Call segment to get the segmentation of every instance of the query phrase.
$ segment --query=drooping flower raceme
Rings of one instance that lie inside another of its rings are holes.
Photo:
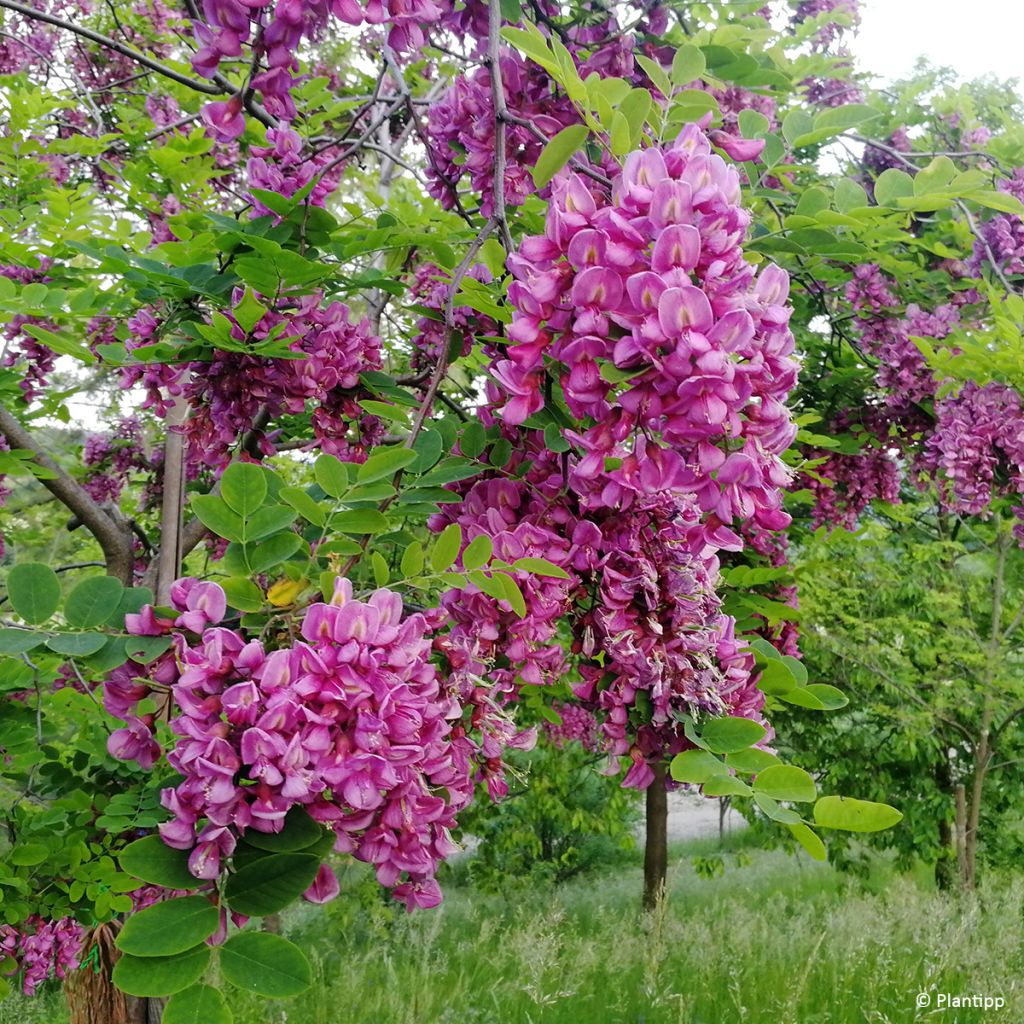
[[[427,619],[421,614],[404,615],[400,595],[380,589],[363,602],[353,598],[350,582],[339,578],[331,602],[309,606],[300,625],[301,640],[274,651],[218,625],[227,605],[217,584],[180,580],[170,595],[180,614],[173,620],[159,620],[150,609],[128,619],[131,631],[154,633],[173,631],[175,648],[152,665],[144,678],[138,669],[116,671],[106,685],[104,704],[127,724],[110,738],[111,754],[151,767],[161,752],[152,730],[152,717],[136,714],[137,703],[157,688],[169,694],[174,707],[169,726],[177,739],[166,760],[184,779],[161,795],[173,818],[159,827],[165,843],[190,852],[189,867],[198,878],[217,879],[246,831],[279,832],[290,809],[299,806],[336,832],[336,848],[374,865],[379,881],[410,907],[435,905],[441,898],[434,876],[441,860],[456,849],[449,833],[458,811],[472,800],[479,756],[496,775],[501,749],[514,735],[478,741],[469,732],[479,724],[462,722],[462,705],[433,665]],[[336,892],[336,883],[326,874],[316,880],[308,898],[322,902]]]

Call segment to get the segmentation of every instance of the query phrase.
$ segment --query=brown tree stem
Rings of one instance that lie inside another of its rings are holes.
[[[668,851],[667,838],[667,826],[668,814],[665,764],[661,763],[654,766],[655,777],[646,793],[643,908],[647,911],[654,911],[664,898],[666,890]]]
[[[15,416],[4,406],[0,404],[0,431],[12,447],[31,451],[37,464],[51,471],[54,475],[49,478],[40,478],[40,483],[69,509],[94,536],[102,549],[108,574],[127,584],[131,583],[134,565],[130,525],[126,522],[119,522],[101,508],[88,493],[47,454]]]

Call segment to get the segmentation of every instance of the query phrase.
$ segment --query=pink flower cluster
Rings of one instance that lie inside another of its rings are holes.
[[[484,66],[457,78],[445,96],[430,108],[427,128],[429,140],[427,176],[429,191],[447,210],[456,205],[459,185],[465,180],[480,199],[482,213],[489,216],[494,210],[493,186],[495,166],[494,110],[490,71]],[[546,143],[531,132],[531,124],[549,138],[569,124],[579,122],[579,116],[567,98],[554,98],[552,81],[542,68],[509,48],[500,57],[501,74],[511,114],[529,124],[506,123],[506,164],[504,184],[505,203],[516,207],[536,190],[530,173]]]
[[[1007,385],[992,383],[981,386],[972,381],[964,384],[957,394],[942,398],[936,405],[936,423],[933,435],[928,439],[928,448],[945,479],[945,487],[941,492],[947,507],[963,514],[980,514],[986,511],[996,496],[1003,494],[1024,495],[1024,410],[1019,393]],[[1024,543],[1024,526],[1019,524],[1014,531]],[[1024,509],[1014,509],[1023,518]]]
[[[865,264],[854,267],[854,276],[846,285],[846,297],[855,312],[862,348],[870,356],[877,360],[876,383],[885,390],[887,405],[898,406],[925,401],[934,395],[936,383],[922,352],[911,338],[916,337],[938,340],[945,338],[960,323],[960,312],[957,303],[945,304],[928,313],[913,303],[907,305],[902,316],[896,314],[899,303],[894,283],[886,278],[875,264]]]
[[[101,503],[114,502],[118,500],[132,473],[149,474],[152,470],[152,457],[147,451],[140,421],[135,416],[124,418],[107,434],[88,434],[83,445],[82,461],[88,471],[82,485],[96,501]]]
[[[332,165],[333,153],[327,148],[313,156],[304,158],[302,139],[291,127],[269,128],[267,135],[269,147],[252,147],[247,166],[247,187],[273,192],[287,199],[314,182],[306,201],[313,206],[324,206],[326,199],[337,187],[342,167]],[[253,216],[277,216],[252,193]]]
[[[792,18],[793,25],[800,25],[809,20],[831,16],[822,21],[811,41],[819,49],[827,49],[848,32],[855,32],[860,23],[860,7],[859,0],[798,0]]]
[[[400,596],[380,589],[364,601],[354,600],[349,581],[339,578],[331,602],[310,605],[301,624],[301,640],[286,648],[267,652],[263,645],[217,625],[227,609],[224,594],[216,584],[184,580],[174,586],[171,599],[180,613],[173,621],[158,619],[150,608],[126,621],[132,633],[174,632],[174,649],[143,672],[139,666],[115,672],[105,687],[105,707],[127,723],[110,738],[111,754],[151,767],[161,752],[152,732],[152,717],[136,714],[137,703],[156,689],[168,692],[175,708],[170,725],[177,739],[166,760],[185,780],[161,796],[173,818],[159,829],[168,845],[190,850],[190,868],[198,878],[215,879],[247,830],[279,832],[290,809],[299,805],[338,834],[335,848],[374,865],[379,881],[410,907],[436,906],[441,894],[434,877],[440,861],[456,849],[449,834],[457,812],[472,799],[479,755],[492,775],[499,775],[501,749],[517,737],[494,727],[494,715],[480,743],[469,734],[481,722],[463,722],[463,706],[432,665],[428,622],[421,614],[404,615]],[[323,901],[336,892],[336,883],[325,873],[307,896]]]
[[[417,268],[411,290],[419,305],[436,312],[436,316],[423,316],[416,323],[416,332],[412,339],[413,352],[410,361],[413,370],[421,370],[435,366],[436,361],[451,343],[448,339],[449,329],[444,322],[444,314],[451,291],[450,276],[434,264],[426,263]],[[499,328],[492,318],[467,307],[454,307],[451,329],[462,336],[461,355],[469,354],[475,336],[496,336]],[[484,265],[476,265],[465,276],[484,283],[491,282],[491,274]]]
[[[247,86],[259,97],[268,113],[282,122],[292,122],[297,114],[291,91],[298,82],[300,66],[296,56],[304,41],[320,35],[331,16],[352,25],[389,25],[388,44],[399,53],[420,48],[426,42],[425,27],[438,21],[450,3],[444,0],[370,0],[365,5],[355,0],[203,0],[201,7],[202,19],[192,23],[199,48],[191,60],[196,72],[210,79],[217,75],[223,61],[244,61],[255,70]],[[202,116],[211,134],[222,142],[236,139],[245,131],[242,92],[226,100],[207,103]]]
[[[5,321],[2,334],[6,340],[0,360],[0,367],[18,367],[23,373],[19,385],[27,402],[40,396],[47,386],[49,377],[56,364],[57,354],[49,347],[40,342],[24,329],[30,325],[53,331],[59,330],[57,325],[47,319],[25,314],[15,314]],[[50,259],[43,259],[38,268],[0,264],[0,275],[20,284],[44,283],[51,280],[48,274],[51,264]]]
[[[552,707],[561,720],[557,722],[545,721],[544,732],[550,742],[559,749],[564,748],[568,743],[577,742],[585,749],[595,751],[599,748],[598,722],[593,712],[577,703],[566,702]]]
[[[719,524],[753,516],[768,529],[782,529],[790,520],[781,510],[781,490],[789,477],[779,458],[796,432],[783,403],[796,378],[786,273],[771,265],[756,275],[740,248],[750,217],[741,207],[738,172],[712,151],[708,139],[696,125],[689,125],[669,149],[647,149],[630,155],[609,196],[572,173],[561,178],[554,189],[544,237],[527,238],[508,264],[515,278],[508,295],[515,308],[507,356],[491,370],[508,397],[501,414],[508,424],[520,424],[544,408],[545,379],[554,366],[570,412],[589,426],[575,438],[586,453],[574,470],[578,480],[594,479],[601,486],[605,462],[628,437],[641,432],[661,438],[666,447],[655,460],[649,450],[642,472],[693,488],[704,512],[713,514]]]
[[[353,322],[348,306],[337,302],[322,306],[323,296],[315,294],[298,299],[293,310],[266,312],[249,334],[233,321],[232,340],[257,344],[271,338],[271,332],[302,358],[274,358],[216,349],[210,362],[179,365],[158,364],[128,368],[122,373],[125,384],[144,383],[148,392],[147,403],[163,416],[170,407],[165,391],[188,402],[192,413],[185,426],[193,460],[211,466],[223,466],[240,437],[257,428],[257,441],[264,454],[273,454],[274,444],[261,427],[284,414],[310,413],[316,442],[323,450],[347,459],[360,459],[384,432],[381,420],[364,412],[357,402],[362,396],[358,375],[381,367],[380,339],[370,333],[368,319]],[[136,332],[128,350],[153,343],[160,325],[151,312],[143,310],[128,324]]]
[[[575,688],[577,699],[600,719],[600,746],[611,755],[609,771],[617,772],[619,755],[633,759],[623,785],[645,787],[654,777],[650,766],[666,751],[681,751],[687,744],[679,715],[734,714],[759,718],[764,699],[751,676],[754,660],[733,641],[731,620],[721,615],[714,587],[718,567],[690,487],[659,475],[660,449],[638,452],[608,474],[605,505],[596,493],[568,488],[561,458],[546,449],[538,431],[519,435],[519,449],[503,476],[489,474],[468,486],[461,504],[447,506],[430,524],[435,529],[457,520],[467,541],[484,533],[491,538],[496,556],[510,562],[523,556],[542,557],[566,572],[568,579],[516,572],[527,608],[520,618],[507,603],[479,592],[473,587],[448,592],[442,602],[453,628],[436,644],[447,656],[454,677],[492,684],[487,692],[496,703],[513,698],[519,683],[544,684],[561,680],[569,669],[559,627],[567,618],[573,624],[572,659],[582,680]]]
[[[980,225],[980,238],[975,240],[969,266],[971,273],[977,275],[994,260],[997,267],[1006,275],[1024,275],[1024,219],[1017,214],[999,213]],[[1015,169],[1012,178],[1000,182],[998,189],[1024,202],[1024,167]]]
[[[41,984],[52,977],[63,980],[72,971],[78,968],[86,929],[70,916],[51,922],[34,915],[19,926],[0,925],[0,958],[10,957],[17,964],[11,973],[22,972],[22,988],[25,995],[33,995]]]

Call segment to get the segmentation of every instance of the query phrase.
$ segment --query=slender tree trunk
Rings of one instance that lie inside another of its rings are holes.
[[[666,771],[664,763],[654,767],[655,777],[646,792],[644,880],[643,906],[646,911],[654,910],[665,896],[668,854],[667,839],[667,822],[668,816],[667,793],[665,786]]]
[[[954,829],[949,820],[943,817],[938,824],[940,851],[935,863],[935,882],[938,889],[943,890],[950,890],[955,887],[956,877],[956,857]]]
[[[955,829],[957,872],[960,886],[967,888],[966,845],[967,817],[966,793],[964,784],[957,784],[955,788]]]

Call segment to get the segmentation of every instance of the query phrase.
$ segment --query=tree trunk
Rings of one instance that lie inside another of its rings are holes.
[[[82,948],[87,957],[94,945],[97,951],[95,960],[70,973],[63,984],[69,1012],[69,1024],[160,1024],[165,1001],[161,999],[142,999],[124,995],[112,984],[111,971],[119,955],[113,942],[120,927],[114,923],[99,926],[86,937]]]
[[[954,829],[949,820],[944,818],[940,820],[938,826],[940,851],[935,864],[935,882],[938,889],[943,890],[950,890],[956,887],[957,869]]]
[[[958,872],[958,877],[961,887],[967,887],[967,869],[966,848],[967,814],[965,786],[961,783],[955,786],[955,822],[956,856]]]
[[[667,820],[668,816],[667,793],[665,785],[666,769],[663,763],[654,767],[655,778],[646,791],[644,878],[643,906],[646,911],[654,910],[665,896],[668,854],[667,845]]]

